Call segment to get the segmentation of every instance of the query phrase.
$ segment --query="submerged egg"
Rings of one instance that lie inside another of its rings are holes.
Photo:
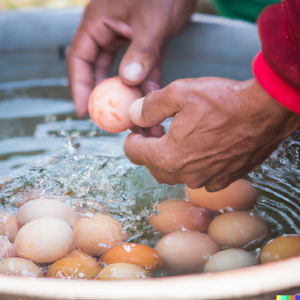
[[[36,262],[43,263],[47,263],[52,262],[62,257],[67,254],[71,247],[74,239],[74,235],[72,230],[68,223],[62,219],[50,217],[36,219],[24,225],[18,232],[15,243],[15,253],[20,257],[30,259]]]
[[[7,213],[1,213],[0,216],[0,235],[2,235],[6,236],[9,240],[9,241],[14,242],[19,229],[19,227],[17,223],[17,219],[15,215]]]
[[[0,259],[4,258],[13,257],[15,256],[14,246],[7,238],[3,236],[0,236]]]
[[[267,243],[262,250],[260,256],[260,262],[263,263],[271,262],[280,260],[293,257],[298,256],[300,255],[300,234],[292,234],[288,235],[284,235],[276,238]]]
[[[29,201],[21,207],[18,211],[17,219],[20,226],[24,226],[27,222],[43,217],[55,217],[60,218],[64,220],[72,227],[79,218],[77,212],[67,205],[57,200],[41,197],[37,199]]]
[[[26,277],[44,277],[42,270],[34,263],[28,260],[22,258],[18,258],[14,257],[15,258],[7,258],[0,261],[0,273],[8,275],[12,275]]]
[[[103,254],[99,261],[100,262],[106,265],[109,265],[115,263],[130,263],[138,265],[143,267],[150,271],[154,271],[158,269],[161,265],[161,258],[158,252],[150,247],[144,245],[133,243],[123,243],[114,246],[107,251]]]
[[[142,97],[141,91],[136,87],[130,87],[124,84],[118,76],[116,77],[108,78],[98,85],[95,88],[91,94],[89,100],[88,108],[90,116],[99,127],[109,132],[116,133],[124,131],[134,126],[134,125],[129,116],[129,109],[132,103],[137,99]]]
[[[266,223],[260,218],[254,215],[252,212],[248,211],[249,212],[227,212],[223,214],[216,217],[210,224],[208,228],[208,233],[218,244],[226,247],[235,248],[242,248],[250,244],[254,245],[266,238],[268,231]]]
[[[205,209],[183,200],[179,199],[174,199],[165,201],[157,205],[156,207],[160,213],[157,215],[152,216],[148,218],[148,222],[152,227],[158,231],[163,234],[168,234],[168,233],[180,230],[188,230],[204,232],[207,228],[210,222],[210,218]]]
[[[122,228],[118,221],[114,218],[110,216],[97,213],[91,218],[82,218],[78,220],[75,224],[73,228],[75,236],[74,244],[75,248],[79,248],[80,249],[89,255],[99,257],[106,251],[111,247],[116,244],[123,242],[127,238],[127,234],[123,233]]]
[[[226,188],[220,191],[211,193],[206,191],[205,187],[200,188],[196,189],[192,189],[188,187],[186,189],[189,201],[196,205],[200,206],[210,211],[215,212],[228,210],[230,211],[241,210],[249,208],[254,204],[258,196],[258,193],[255,187],[248,181],[243,179],[239,179],[231,184]]]
[[[249,252],[241,249],[228,249],[219,252],[215,254],[206,261],[204,268],[204,272],[217,272],[229,270],[237,269],[254,265],[258,265],[258,259]]]
[[[81,251],[82,250],[76,249],[71,252],[64,257],[58,260],[52,264],[49,268],[47,272],[46,277],[72,279],[86,279],[95,278],[99,273],[102,269],[94,259]]]
[[[115,263],[109,265],[102,270],[97,278],[97,280],[104,280],[125,279],[142,279],[149,278],[151,277],[147,270],[140,266],[134,264],[128,263]]]
[[[207,259],[212,255],[221,250],[219,246],[210,236],[194,231],[176,231],[165,236],[157,243],[156,248],[162,259],[162,267],[175,274],[191,273],[200,271],[203,267]]]

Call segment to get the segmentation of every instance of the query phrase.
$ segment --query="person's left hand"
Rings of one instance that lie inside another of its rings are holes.
[[[208,191],[216,191],[224,188],[234,181],[246,174],[270,155],[281,141],[300,127],[300,116],[288,110],[268,95],[255,79],[242,82],[219,78],[180,79],[160,90],[150,93],[144,98],[135,102],[130,109],[131,120],[140,127],[150,127],[159,124],[168,117],[174,117],[168,133],[158,137],[145,137],[141,134],[131,133],[126,139],[124,145],[126,155],[133,163],[146,166],[158,182],[172,184],[185,183],[193,189],[204,185]]]

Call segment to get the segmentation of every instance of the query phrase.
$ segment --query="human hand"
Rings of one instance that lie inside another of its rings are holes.
[[[161,50],[164,41],[181,30],[188,21],[194,8],[195,0],[184,1],[180,0],[105,0],[92,0],[86,8],[82,21],[74,36],[67,55],[67,60],[71,91],[75,105],[77,114],[81,116],[87,115],[87,105],[89,97],[93,88],[107,77],[108,72],[113,62],[115,52],[122,46],[131,43],[122,60],[119,69],[119,74],[123,82],[128,85],[141,85],[144,94],[159,88],[160,84],[160,72]]]
[[[159,183],[166,183],[170,184],[185,183],[192,189],[204,185],[209,192],[221,190],[234,181],[246,174],[270,155],[281,141],[300,127],[300,116],[288,110],[268,95],[254,78],[243,82],[219,78],[179,79],[164,88],[151,93],[144,98],[133,103],[130,109],[130,115],[133,122],[142,127],[149,127],[159,124],[168,117],[174,117],[168,133],[158,138],[152,137],[147,138],[139,134],[131,133],[126,139],[124,145],[126,155],[133,163],[146,166]]]

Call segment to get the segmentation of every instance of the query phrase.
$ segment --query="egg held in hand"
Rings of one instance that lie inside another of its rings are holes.
[[[129,116],[129,108],[134,101],[142,97],[141,91],[136,87],[130,87],[124,84],[118,76],[109,78],[97,85],[91,94],[89,100],[88,108],[90,116],[97,125],[104,130],[113,133],[118,133],[127,130],[127,129],[135,126]]]
[[[66,255],[70,249],[74,240],[74,234],[71,228],[67,222],[59,218],[49,217],[36,219],[24,225],[19,231],[16,237],[15,244],[15,251],[17,256],[29,259],[39,263],[47,263],[52,262]]]
[[[258,197],[258,193],[255,187],[248,181],[243,179],[239,179],[231,184],[226,188],[220,191],[211,193],[206,191],[205,187],[194,189],[187,187],[186,190],[188,197],[189,201],[196,205],[200,206],[212,212],[226,211],[234,211],[243,210],[252,207]]]

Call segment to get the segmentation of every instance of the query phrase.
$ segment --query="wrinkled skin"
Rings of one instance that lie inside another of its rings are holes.
[[[124,146],[126,154],[133,163],[146,166],[158,182],[171,184],[186,183],[189,187],[194,188],[205,185],[206,189],[211,192],[220,190],[247,173],[271,154],[282,140],[299,128],[300,122],[300,116],[290,111],[274,100],[266,93],[255,79],[240,82],[221,78],[198,78],[196,79],[185,79],[175,81],[163,89],[155,91],[133,104],[130,109],[130,115],[133,122],[142,127],[149,127],[159,124],[168,117],[174,117],[168,133],[158,137],[145,137],[141,134],[131,133],[125,141]]]
[[[158,89],[160,85],[160,73],[161,49],[165,40],[180,31],[187,23],[191,14],[194,10],[195,0],[121,0],[92,0],[87,7],[80,25],[76,32],[68,51],[67,58],[70,86],[77,114],[84,117],[87,113],[87,107],[89,96],[94,87],[106,78],[113,61],[115,52],[123,45],[130,44],[121,62],[119,69],[119,75],[124,83],[130,85],[141,85],[144,95],[151,91]],[[140,64],[141,68],[135,75],[125,68],[132,63]]]

